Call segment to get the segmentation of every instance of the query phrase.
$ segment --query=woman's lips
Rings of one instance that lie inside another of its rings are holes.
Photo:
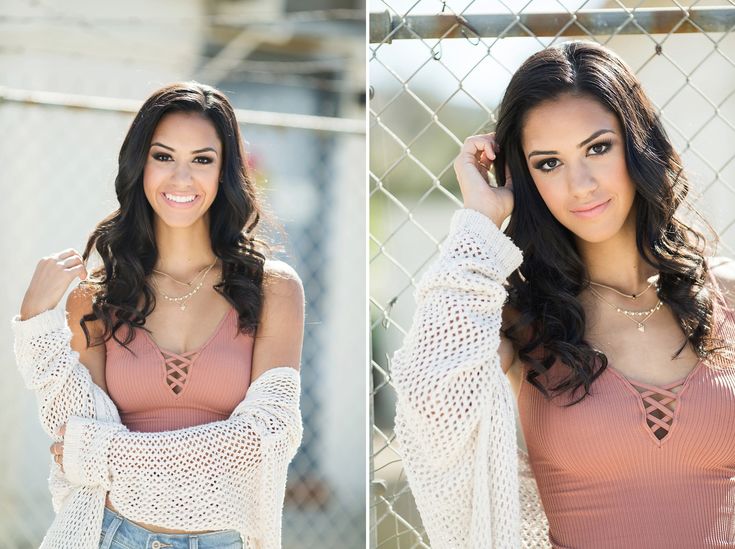
[[[572,213],[580,217],[585,218],[590,218],[595,217],[599,215],[605,211],[611,200],[612,199],[608,199],[607,201],[593,208],[582,211],[572,211]]]

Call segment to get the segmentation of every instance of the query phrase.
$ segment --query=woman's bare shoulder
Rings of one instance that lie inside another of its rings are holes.
[[[707,263],[724,296],[730,307],[735,308],[735,261],[729,257],[721,256],[717,256],[708,258]]]
[[[83,316],[92,312],[93,299],[97,291],[92,285],[81,284],[70,292],[66,302],[66,311],[68,315],[68,324],[72,334],[70,345],[73,350],[79,353],[79,362],[85,366],[90,372],[93,382],[106,391],[105,377],[106,349],[104,344],[88,347],[85,335],[80,323]],[[92,343],[97,339],[102,332],[100,319],[85,323]]]
[[[264,266],[264,292],[266,295],[273,294],[282,296],[289,295],[297,297],[303,293],[303,285],[300,277],[294,268],[284,261],[272,259],[266,259]]]
[[[264,314],[269,316],[276,317],[285,313],[295,320],[302,317],[305,304],[304,290],[302,281],[295,269],[284,261],[268,259],[264,265],[263,293],[264,299]]]

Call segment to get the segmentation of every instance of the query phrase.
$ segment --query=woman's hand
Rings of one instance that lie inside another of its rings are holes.
[[[64,472],[63,465],[63,448],[64,444],[63,439],[66,429],[66,424],[63,424],[58,431],[59,435],[62,437],[62,441],[54,443],[50,446],[50,450],[56,462],[60,467],[62,472]]]
[[[506,182],[504,187],[494,187],[490,185],[488,173],[496,156],[494,133],[468,137],[464,142],[459,155],[454,162],[454,168],[460,187],[464,202],[464,207],[475,210],[487,216],[499,227],[502,223],[512,212],[514,205],[513,189],[509,171],[506,164]]]
[[[68,249],[61,252],[42,258],[36,268],[29,286],[25,294],[21,307],[20,320],[24,320],[56,307],[74,278],[78,277],[82,280],[86,279],[88,274],[81,256],[75,249]]]

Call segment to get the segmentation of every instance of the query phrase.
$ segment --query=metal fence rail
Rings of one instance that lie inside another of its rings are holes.
[[[653,8],[640,2],[556,2],[549,12],[550,2],[506,2],[462,2],[378,0],[369,5],[370,141],[370,255],[372,355],[370,409],[372,425],[370,457],[372,547],[402,549],[429,546],[401,465],[401,452],[393,434],[394,394],[391,384],[390,357],[399,346],[410,325],[414,307],[412,294],[415,283],[438,251],[452,211],[462,205],[451,164],[465,136],[492,130],[499,101],[513,72],[531,53],[571,37],[593,40],[617,51],[633,68],[658,109],[675,148],[680,152],[694,186],[689,198],[696,209],[704,215],[720,236],[719,254],[732,256],[735,249],[735,216],[727,205],[735,203],[735,72],[735,2],[707,5],[703,2],[658,2]]]

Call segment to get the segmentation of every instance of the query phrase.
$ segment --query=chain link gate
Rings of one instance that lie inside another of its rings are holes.
[[[451,164],[465,136],[492,131],[498,104],[513,72],[533,52],[567,39],[591,39],[618,52],[635,71],[662,116],[668,135],[681,155],[693,186],[689,199],[720,236],[717,255],[735,255],[735,165],[735,2],[534,1],[520,2],[502,1],[375,0],[369,4],[370,156],[370,275],[371,347],[370,546],[383,549],[430,547],[401,466],[401,453],[392,431],[395,396],[391,386],[390,357],[401,343],[412,321],[414,285],[438,251],[453,210],[462,206]]]

